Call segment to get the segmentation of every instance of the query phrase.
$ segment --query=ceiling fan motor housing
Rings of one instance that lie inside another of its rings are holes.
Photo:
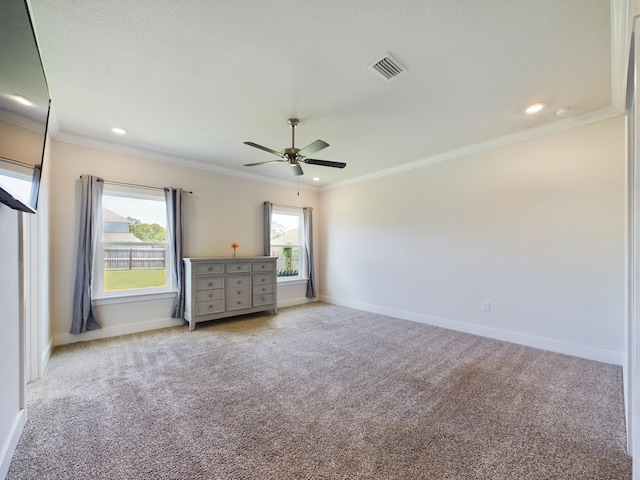
[[[291,148],[286,148],[282,150],[282,153],[290,163],[294,164],[295,163],[300,159],[300,157],[297,153],[301,150],[293,147]]]

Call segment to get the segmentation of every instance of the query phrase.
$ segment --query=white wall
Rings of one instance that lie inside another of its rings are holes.
[[[418,169],[321,193],[321,262],[324,271],[320,287],[326,301],[614,363],[621,363],[624,349],[625,134],[622,116]],[[483,300],[491,301],[491,311],[481,310]]]
[[[50,231],[51,255],[50,271],[52,308],[51,327],[55,345],[59,344],[180,323],[169,318],[172,299],[139,302],[116,305],[102,305],[97,308],[103,330],[77,335],[69,335],[72,306],[72,294],[75,272],[74,267],[78,225],[80,189],[79,176],[84,173],[100,176],[106,180],[163,187],[172,186],[192,190],[194,194],[185,196],[185,233],[184,256],[230,256],[232,252],[229,246],[233,241],[239,243],[238,256],[262,255],[263,201],[286,205],[317,207],[318,195],[316,191],[301,190],[298,197],[296,189],[263,182],[218,174],[72,144],[54,141],[52,150]],[[278,288],[279,306],[306,302],[304,285]],[[318,268],[316,275],[321,276]]]
[[[26,283],[25,290],[25,318],[28,342],[28,368],[26,373],[29,380],[35,380],[42,375],[51,352],[51,339],[49,327],[49,271],[48,267],[49,255],[48,226],[49,214],[49,188],[51,172],[51,141],[48,135],[43,161],[37,214],[23,216],[25,230],[23,256],[25,264],[24,278]],[[0,121],[3,125],[1,131],[7,137],[0,140],[1,149],[0,156],[22,161],[39,158],[42,151],[42,133],[38,133],[25,128]]]
[[[21,358],[23,351],[21,344],[24,340],[22,334],[20,304],[20,252],[19,213],[0,204],[0,265],[0,404],[0,478],[5,478],[14,450],[25,423],[25,412],[23,402],[23,393],[24,379],[21,364]]]
[[[50,172],[46,155],[43,172],[38,215],[23,215],[0,204],[0,478],[4,478],[8,470],[13,452],[21,434],[26,418],[24,399],[25,376],[35,379],[43,372],[50,352],[50,340],[48,306],[48,200],[47,185]],[[11,131],[9,136],[3,143],[2,156],[19,159],[38,157],[37,153],[42,147],[42,135],[23,128],[7,124],[3,131]],[[31,365],[36,372],[33,376],[25,365],[27,340],[29,341]],[[23,221],[33,235],[26,239],[26,245],[22,244],[22,231]],[[25,311],[33,320],[27,330]],[[26,271],[23,261],[27,261],[29,267]],[[15,137],[21,137],[21,141],[15,142]]]
[[[51,137],[47,136],[42,167],[40,189],[36,218],[37,226],[37,261],[38,311],[38,334],[37,339],[38,357],[38,378],[42,376],[52,350],[51,322],[50,277],[50,235],[49,237],[51,208],[52,144]]]
[[[47,145],[41,176],[37,214],[23,216],[23,270],[25,282],[24,301],[24,313],[26,344],[25,361],[27,383],[42,377],[52,350],[52,340],[50,332],[49,295],[49,209],[50,160],[51,156],[50,147],[51,139],[47,138]]]

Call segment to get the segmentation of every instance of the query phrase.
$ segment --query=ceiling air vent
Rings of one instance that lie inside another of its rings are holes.
[[[371,70],[385,80],[389,81],[401,74],[406,72],[406,69],[394,58],[388,53],[368,66]]]

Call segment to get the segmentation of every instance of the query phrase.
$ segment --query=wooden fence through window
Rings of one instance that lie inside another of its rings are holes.
[[[166,260],[165,247],[106,247],[104,250],[104,270],[136,270],[159,269],[165,269]]]

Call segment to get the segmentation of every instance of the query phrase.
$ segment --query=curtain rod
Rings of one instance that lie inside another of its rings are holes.
[[[129,183],[113,181],[110,181],[102,179],[98,179],[98,181],[101,181],[106,184],[124,186],[128,186],[148,189],[155,190],[161,190],[165,191],[169,188],[163,187],[158,187]],[[184,193],[193,194],[192,191],[183,190]]]
[[[295,209],[312,208],[310,207],[302,207],[291,205],[276,204],[271,202],[268,202],[273,206],[285,208]]]

